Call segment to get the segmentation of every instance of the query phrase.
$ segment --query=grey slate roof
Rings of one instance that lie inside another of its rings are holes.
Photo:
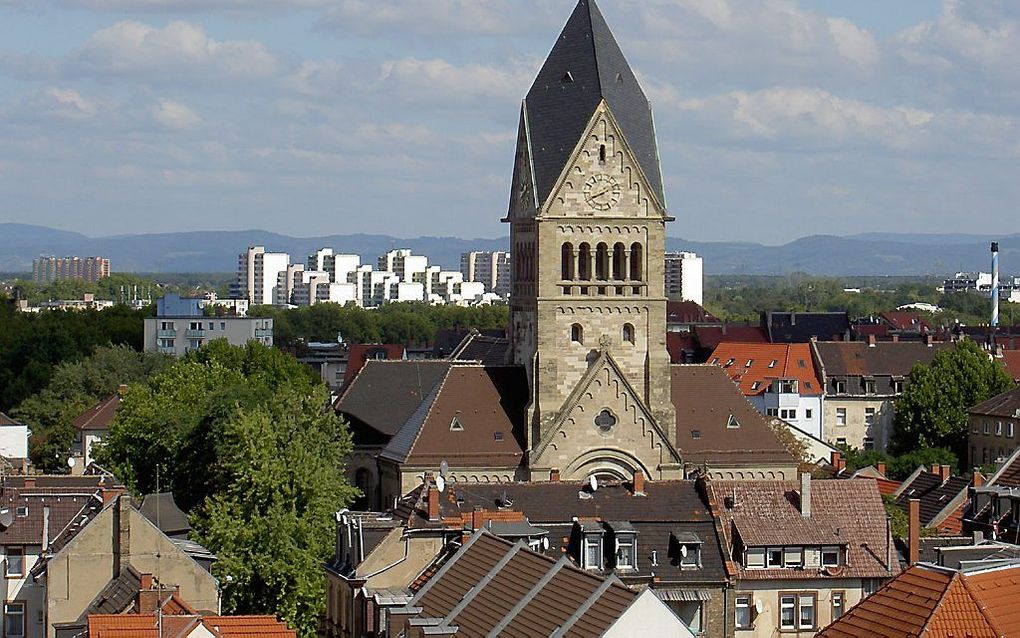
[[[646,96],[594,0],[580,0],[561,33],[529,92],[523,108],[521,126],[527,128],[539,206],[548,198],[601,100],[606,100],[655,197],[664,209],[665,201],[651,110]],[[564,81],[568,73],[572,81]]]
[[[187,535],[191,528],[187,515],[177,506],[172,493],[146,494],[140,507],[139,511],[165,534],[171,537]]]

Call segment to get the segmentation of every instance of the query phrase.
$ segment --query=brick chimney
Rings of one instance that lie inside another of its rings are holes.
[[[876,463],[876,468],[880,474],[884,477],[886,476],[886,463],[881,461]]]
[[[475,506],[472,511],[472,530],[477,530],[484,525],[484,514],[482,508],[479,506]]]
[[[984,485],[984,478],[982,474],[978,469],[974,469],[972,479],[972,487],[980,487]]]
[[[930,473],[941,476],[941,468],[940,464],[932,464],[930,467]]]
[[[830,465],[838,472],[840,468],[840,464],[842,460],[841,452],[837,451],[832,451],[830,457]]]
[[[639,496],[645,495],[644,484],[645,478],[642,470],[639,469],[634,472],[633,481],[633,489],[634,495]]]
[[[124,493],[124,489],[120,488],[111,488],[107,489],[105,488],[101,490],[103,505],[104,507],[111,502],[117,499],[120,495]]]
[[[894,334],[890,336],[893,343],[898,343],[900,339],[899,336],[899,334]]]
[[[876,344],[877,340],[875,335],[873,334],[869,334],[868,337],[868,346],[871,347],[876,347]]]
[[[550,482],[560,482],[560,469],[552,469],[550,472]]]
[[[24,487],[28,489],[35,488],[36,486],[36,477],[25,477],[24,482]]]
[[[943,483],[947,481],[951,478],[951,465],[944,464],[940,466],[940,472],[939,472],[941,480]]]
[[[910,499],[908,507],[908,565],[915,565],[919,560],[920,517],[920,499]]]
[[[930,335],[925,335],[924,342],[928,347],[933,347],[934,342],[934,338],[933,336],[929,334]]]
[[[428,515],[428,520],[435,521],[439,519],[440,513],[439,503],[440,493],[438,489],[434,484],[430,484],[427,497]]]
[[[147,574],[141,574],[140,579],[140,584],[139,586],[141,590],[147,590],[153,588],[153,578],[152,574],[145,573]]]
[[[801,488],[800,497],[800,507],[803,518],[811,518],[811,476],[809,472],[805,472],[800,475]]]

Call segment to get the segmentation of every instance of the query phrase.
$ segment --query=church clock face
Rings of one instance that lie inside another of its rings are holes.
[[[585,182],[583,191],[585,199],[589,206],[598,211],[609,211],[620,201],[621,189],[619,182],[612,176],[605,174],[595,174]]]

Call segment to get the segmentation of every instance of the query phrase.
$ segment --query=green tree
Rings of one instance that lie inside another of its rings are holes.
[[[966,453],[967,409],[972,406],[1013,387],[1013,382],[1002,366],[992,360],[972,341],[960,341],[954,348],[938,352],[930,365],[916,365],[910,373],[909,384],[896,406],[891,444],[891,452],[901,455],[920,448],[947,448],[963,459]]]
[[[224,606],[233,612],[278,614],[307,636],[314,635],[315,621],[326,598],[320,566],[332,550],[333,514],[357,495],[346,481],[342,465],[352,446],[348,427],[328,406],[329,392],[305,367],[286,354],[254,342],[244,347],[229,346],[225,341],[214,341],[128,391],[105,445],[98,452],[99,462],[116,474],[137,494],[156,490],[173,491],[181,507],[190,513],[196,538],[220,557],[214,569],[224,585]]]
[[[118,386],[139,382],[167,366],[171,359],[164,354],[136,351],[126,345],[99,347],[88,358],[72,363],[63,363],[57,366],[47,387],[22,401],[12,412],[13,416],[27,424],[32,432],[30,451],[32,463],[42,471],[56,473],[67,471],[66,461],[71,452],[74,436],[73,422],[76,417],[116,391]]]

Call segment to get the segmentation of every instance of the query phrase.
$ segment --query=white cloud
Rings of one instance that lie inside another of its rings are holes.
[[[103,110],[113,107],[112,103],[98,99],[85,97],[75,89],[63,87],[48,87],[17,99],[0,113],[6,112],[8,116],[24,121],[59,120],[69,122],[84,122],[95,119]]]
[[[166,128],[176,130],[187,130],[195,127],[202,122],[202,118],[193,110],[182,103],[163,98],[150,108],[150,113],[157,124]]]
[[[209,37],[201,26],[182,21],[173,21],[161,29],[140,22],[128,20],[120,22],[94,33],[83,46],[71,55],[68,64],[72,69],[94,75],[124,75],[143,76],[153,81],[174,77],[204,78],[210,80],[231,80],[261,78],[274,75],[281,70],[281,62],[260,43],[255,41],[218,41]]]
[[[407,32],[446,38],[455,35],[503,35],[528,31],[536,28],[556,25],[563,20],[564,4],[550,0],[533,1],[526,9],[516,0],[404,0],[397,2],[390,0],[339,0],[320,20],[320,27],[340,30],[346,33],[353,31],[391,35]]]
[[[443,59],[428,59],[405,58],[383,62],[380,71],[381,76],[378,89],[390,95],[398,94],[407,100],[440,99],[452,105],[479,98],[493,98],[501,100],[519,100],[527,90],[537,69],[523,65],[511,63],[499,66],[477,64],[455,65]]]

